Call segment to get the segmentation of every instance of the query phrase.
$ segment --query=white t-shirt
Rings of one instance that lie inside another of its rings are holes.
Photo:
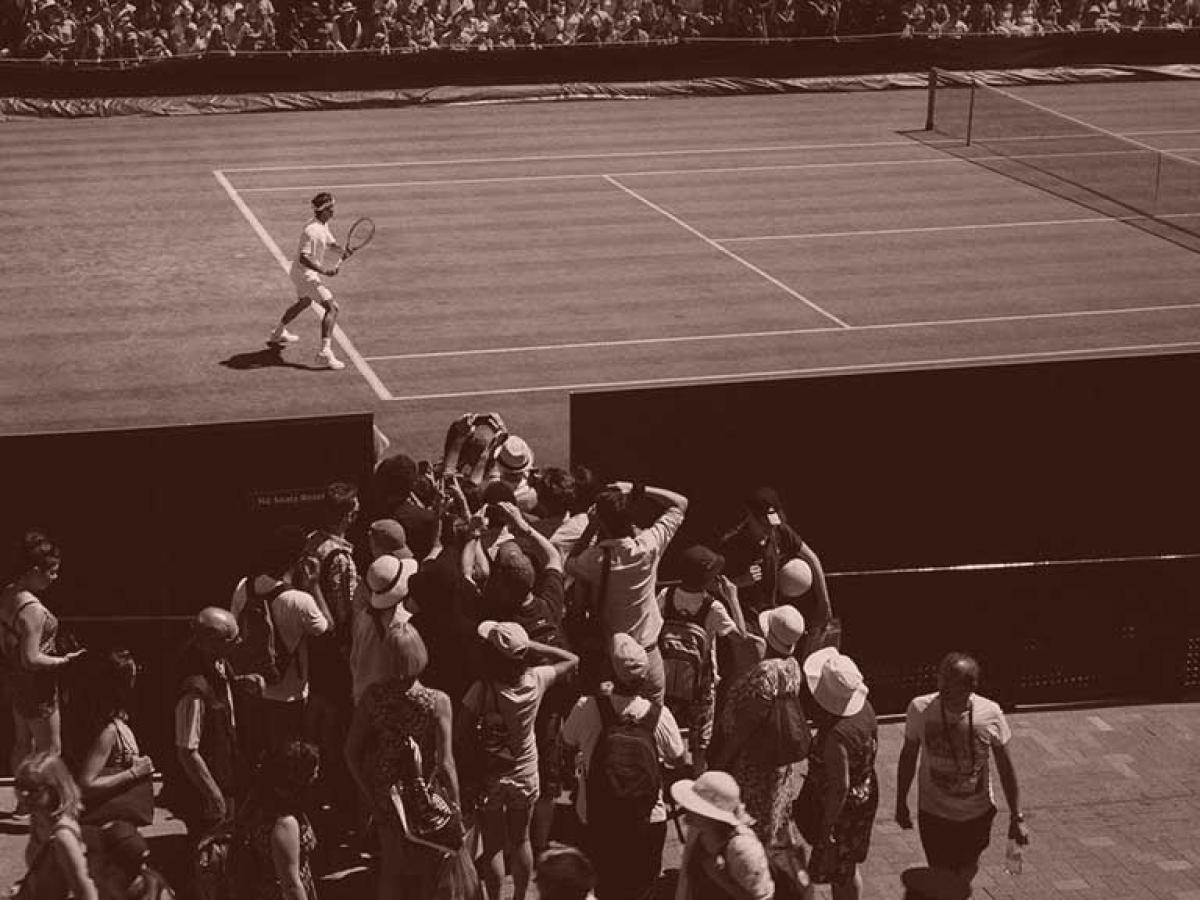
[[[714,598],[712,605],[703,623],[708,639],[710,662],[714,676],[719,677],[717,665],[716,638],[738,632],[738,628],[719,599]],[[680,612],[690,616],[696,615],[709,595],[704,592],[693,592],[675,587],[672,601],[674,607]],[[665,620],[666,616],[666,600],[672,588],[664,588],[658,595],[657,602]]]
[[[314,282],[320,282],[320,274],[300,263],[300,257],[305,256],[318,265],[323,267],[325,251],[337,241],[327,223],[323,223],[314,218],[306,224],[300,237],[297,254],[290,271],[293,282],[299,285]]]
[[[263,693],[264,699],[283,702],[289,702],[306,698],[308,693],[308,662],[307,643],[302,639],[324,633],[330,626],[311,594],[289,587],[273,601],[271,608],[278,639],[295,656],[278,683],[266,686]],[[234,592],[230,609],[235,618],[239,616],[247,601],[246,581],[243,577]],[[267,575],[258,575],[254,583],[254,590],[260,594],[268,593],[278,585],[279,581]]]
[[[587,776],[592,756],[603,730],[603,721],[595,696],[580,697],[564,723],[560,738],[567,746],[579,748],[579,788],[577,793],[576,808],[580,821],[587,824]],[[654,731],[655,742],[660,761],[674,761],[683,758],[686,747],[675,717],[664,705]],[[617,716],[640,721],[650,712],[652,702],[642,697],[610,694]],[[649,822],[664,822],[668,818],[661,791],[649,818]]]
[[[1011,731],[998,703],[973,693],[968,709],[960,716],[944,715],[939,695],[934,693],[914,698],[909,704],[906,715],[905,738],[921,744],[918,780],[918,809],[924,812],[953,821],[967,821],[987,814],[994,804],[989,762],[991,748],[1005,746],[1011,738]]]

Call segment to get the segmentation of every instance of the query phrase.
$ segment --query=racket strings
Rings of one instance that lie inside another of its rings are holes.
[[[374,236],[375,228],[373,221],[367,218],[360,218],[353,223],[347,235],[346,247],[349,252],[355,252],[368,244]]]

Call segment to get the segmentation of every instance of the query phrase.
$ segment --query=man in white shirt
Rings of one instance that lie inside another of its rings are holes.
[[[919,762],[918,803],[920,839],[930,866],[953,871],[970,883],[978,869],[980,856],[990,841],[991,825],[996,813],[988,756],[993,755],[1010,813],[1009,837],[1024,845],[1029,839],[1021,809],[1018,781],[1007,747],[1012,733],[998,704],[975,693],[980,673],[978,662],[964,653],[949,653],[939,667],[939,692],[913,698],[906,713],[905,739],[898,765],[896,821],[905,830],[913,826],[907,798]]]
[[[338,271],[337,266],[325,266],[325,254],[328,249],[340,253],[344,249],[336,240],[328,224],[334,215],[335,201],[330,192],[320,192],[312,199],[313,217],[305,226],[300,237],[297,254],[290,267],[290,277],[299,297],[284,313],[266,343],[270,347],[279,349],[299,339],[297,335],[287,330],[286,326],[314,302],[324,310],[321,322],[321,348],[316,357],[318,367],[339,370],[345,365],[333,355],[331,343],[339,309],[331,291],[321,280],[321,276],[333,277]]]
[[[303,737],[304,706],[308,695],[308,657],[306,637],[322,634],[329,629],[332,617],[322,597],[292,587],[296,569],[305,558],[306,534],[301,528],[285,527],[274,534],[268,545],[262,573],[242,578],[233,593],[230,610],[239,622],[248,599],[248,589],[259,595],[274,595],[268,602],[275,630],[276,650],[280,655],[282,671],[278,682],[263,685],[261,696],[251,698],[244,721],[247,726],[247,758],[255,764],[265,752],[288,741]],[[310,581],[318,574],[314,571],[305,574]]]

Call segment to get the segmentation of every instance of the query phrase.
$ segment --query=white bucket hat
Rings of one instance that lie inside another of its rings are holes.
[[[836,648],[830,647],[816,651],[808,656],[803,665],[805,677],[811,694],[820,706],[837,716],[852,716],[862,709],[869,691],[861,672],[851,658],[840,653]]]
[[[778,651],[790,655],[805,631],[805,622],[803,616],[793,605],[784,605],[763,611],[759,615],[760,629],[768,644]]]
[[[695,780],[681,779],[671,786],[672,797],[679,806],[698,815],[735,826],[747,821],[741,801],[739,786],[732,776],[722,771],[708,770]]]

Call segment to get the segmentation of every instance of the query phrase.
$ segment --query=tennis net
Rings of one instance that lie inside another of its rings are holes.
[[[1126,221],[1169,239],[1185,235],[1200,238],[1200,161],[1112,132],[987,84],[965,74],[934,70],[930,76],[925,140],[946,151],[1109,216]],[[1200,251],[1200,245],[1190,240],[1185,246]]]

